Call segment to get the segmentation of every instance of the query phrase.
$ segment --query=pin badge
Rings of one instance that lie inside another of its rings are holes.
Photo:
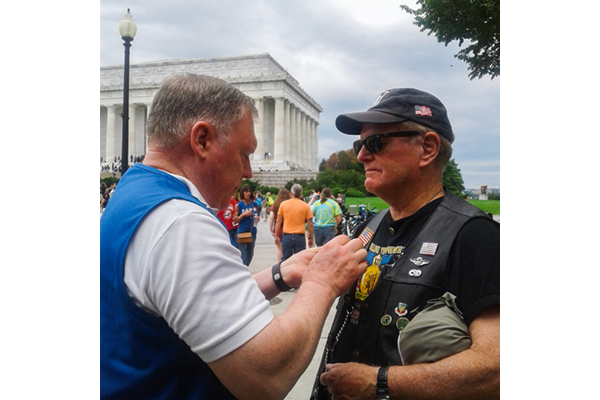
[[[392,321],[392,317],[390,315],[386,314],[381,319],[381,324],[384,326],[388,326]]]
[[[421,276],[422,272],[421,270],[415,269],[411,269],[408,274],[413,277],[417,277]]]
[[[355,293],[355,298],[364,301],[369,295],[375,287],[379,279],[380,273],[380,264],[382,260],[381,255],[378,255],[373,258],[372,263],[363,274],[359,279],[357,286],[357,290]]]
[[[429,264],[431,262],[428,260],[426,260],[421,257],[416,257],[418,258],[410,258],[410,261],[414,264],[419,267],[422,266]]]
[[[400,302],[394,311],[400,317],[404,316],[408,313],[407,306],[408,308],[407,304]]]
[[[399,331],[401,331],[406,328],[406,327],[410,321],[407,318],[403,317],[401,318],[399,318],[396,323],[396,326]]]

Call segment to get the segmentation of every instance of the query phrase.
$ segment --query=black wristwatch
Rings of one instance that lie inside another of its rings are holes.
[[[390,398],[388,388],[388,380],[387,382],[388,368],[390,367],[380,367],[378,371],[377,377],[376,394],[376,400],[389,400]]]
[[[291,290],[291,289],[283,280],[280,270],[280,264],[282,263],[278,263],[272,266],[272,274],[274,282],[276,286],[280,291],[281,292],[285,292]]]

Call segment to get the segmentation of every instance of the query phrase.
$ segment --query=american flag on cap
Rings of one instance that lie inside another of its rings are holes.
[[[416,115],[427,116],[431,117],[432,115],[431,109],[430,108],[426,106],[422,106],[416,105],[415,108],[415,113]]]

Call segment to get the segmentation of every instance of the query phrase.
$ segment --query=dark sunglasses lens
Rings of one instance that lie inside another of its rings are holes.
[[[380,139],[378,135],[374,135],[367,137],[365,140],[365,146],[370,153],[374,154],[380,151]]]
[[[355,154],[358,155],[363,146],[363,144],[361,140],[357,140],[353,142],[353,147],[355,151]]]

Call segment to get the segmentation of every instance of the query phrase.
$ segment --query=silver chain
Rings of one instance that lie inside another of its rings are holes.
[[[331,346],[331,348],[327,347],[325,357],[326,363],[329,363],[331,361],[330,356],[332,356],[334,350],[344,330],[348,320],[349,315],[351,314],[351,310],[346,310],[346,315],[342,324],[335,337]]]

